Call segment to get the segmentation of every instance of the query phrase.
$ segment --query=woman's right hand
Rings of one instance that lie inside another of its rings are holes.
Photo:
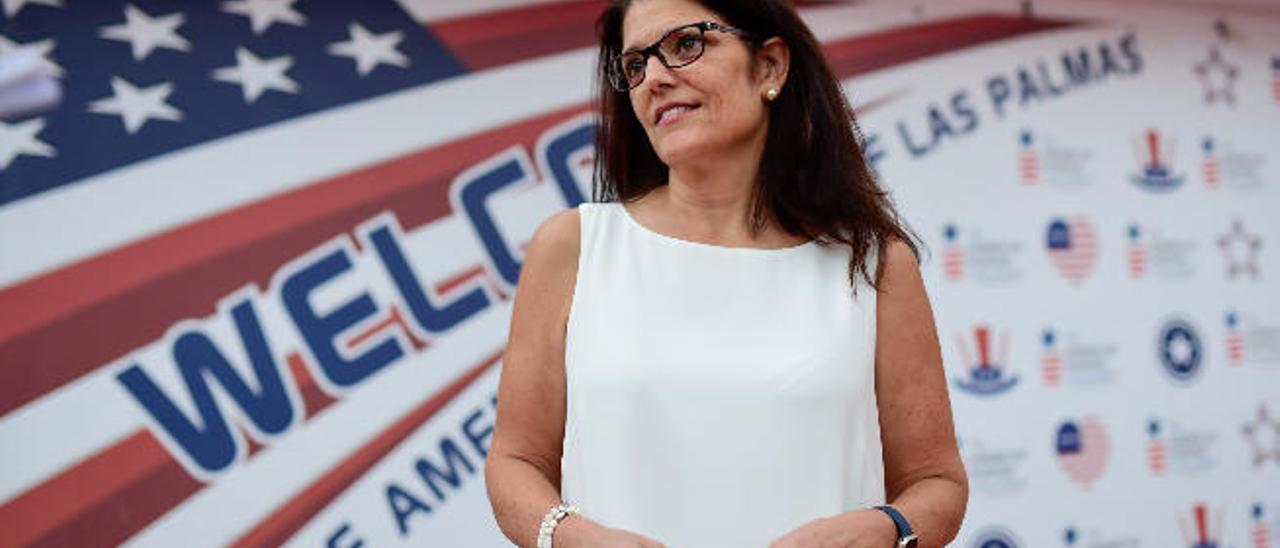
[[[605,527],[579,515],[567,517],[557,528],[553,540],[553,548],[665,548],[665,544],[632,532],[619,529]]]

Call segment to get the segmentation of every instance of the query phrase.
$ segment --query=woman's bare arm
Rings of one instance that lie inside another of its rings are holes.
[[[877,301],[876,389],[880,420],[888,500],[907,518],[919,536],[921,547],[945,546],[955,536],[961,525],[968,498],[967,476],[958,451],[945,375],[932,311],[915,256],[903,242],[894,241],[885,247],[885,270]]]
[[[544,513],[560,501],[560,464],[565,416],[565,396],[564,347],[566,323],[576,276],[579,251],[579,217],[576,208],[552,215],[536,232],[529,245],[518,283],[501,375],[494,435],[485,466],[487,490],[499,527],[510,540],[520,546],[533,546]]]

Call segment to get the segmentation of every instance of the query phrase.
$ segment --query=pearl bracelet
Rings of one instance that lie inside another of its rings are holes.
[[[555,528],[568,516],[574,514],[580,514],[579,510],[573,506],[562,503],[551,508],[542,520],[539,530],[536,544],[537,548],[552,548],[552,539]]]

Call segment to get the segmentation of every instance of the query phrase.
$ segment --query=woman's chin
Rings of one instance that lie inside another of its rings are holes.
[[[702,155],[708,148],[707,144],[700,140],[686,139],[681,136],[673,136],[668,140],[663,142],[661,147],[657,149],[658,157],[669,167],[681,164],[697,158]]]

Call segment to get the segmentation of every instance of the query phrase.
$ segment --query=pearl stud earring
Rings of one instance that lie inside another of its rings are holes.
[[[770,101],[774,100],[779,96],[779,91],[775,88],[771,88],[765,92],[765,98]]]

